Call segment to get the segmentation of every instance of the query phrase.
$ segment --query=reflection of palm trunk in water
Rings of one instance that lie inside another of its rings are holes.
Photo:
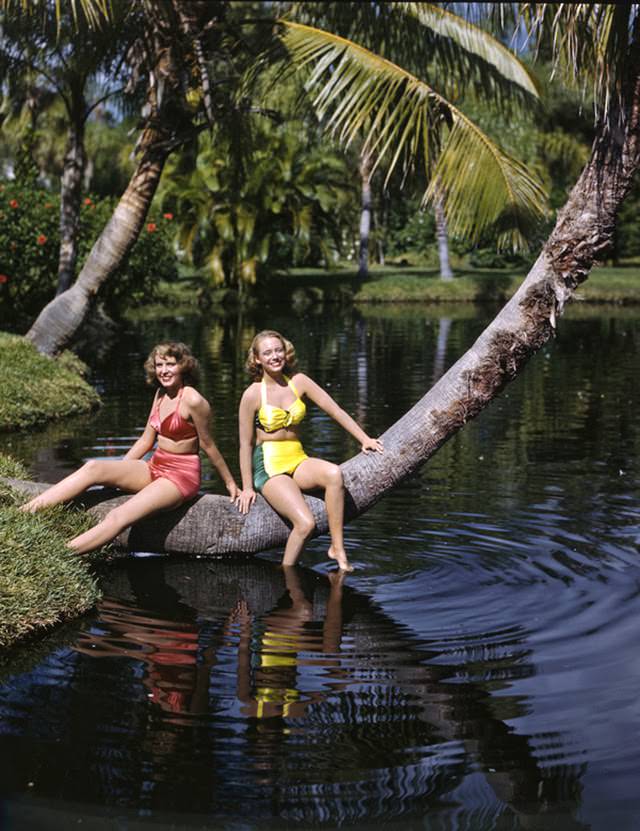
[[[272,789],[272,810],[285,812],[292,799],[302,799],[307,805],[312,798],[333,800],[331,805],[340,813],[340,796],[322,792],[322,782],[334,782],[337,754],[355,769],[347,772],[376,788],[376,782],[390,795],[400,793],[409,806],[426,793],[450,793],[466,774],[482,774],[500,800],[517,814],[522,827],[566,830],[583,828],[572,816],[579,801],[580,773],[571,766],[541,769],[535,759],[527,736],[518,735],[492,712],[492,700],[483,685],[450,683],[459,678],[460,668],[442,663],[442,653],[429,649],[381,611],[370,599],[343,586],[344,574],[327,581],[299,567],[280,569],[267,563],[217,563],[215,572],[200,568],[196,581],[179,570],[193,567],[178,563],[163,567],[167,578],[173,573],[178,589],[167,590],[166,602],[161,610],[142,615],[132,603],[105,601],[91,633],[82,636],[79,650],[88,655],[120,655],[146,664],[144,683],[150,692],[158,688],[162,694],[149,699],[179,725],[184,737],[199,723],[186,714],[208,714],[209,722],[216,712],[216,691],[226,683],[222,669],[220,678],[213,671],[223,646],[226,672],[233,666],[230,650],[236,649],[236,695],[246,719],[243,767]],[[303,772],[285,764],[286,754],[292,751],[290,718],[301,742],[312,724],[323,725],[324,745],[314,765]],[[207,649],[197,647],[205,639],[197,622],[199,603],[216,610],[229,609],[226,622],[207,638]],[[157,765],[172,766],[173,742],[159,742]],[[460,745],[464,753],[454,768],[437,747]],[[130,739],[135,744],[155,745],[148,736],[149,725],[139,726],[145,732]],[[556,803],[558,826],[541,806]],[[166,652],[180,655],[169,674]],[[176,623],[175,606],[179,605],[189,613]],[[175,599],[173,619],[169,619],[168,602],[172,593]],[[408,767],[411,769],[411,794],[406,794]],[[514,663],[525,669],[513,644]],[[211,732],[212,749],[220,745]],[[144,596],[147,580],[138,587]],[[151,606],[151,595],[145,596],[145,605]],[[371,750],[362,757],[361,745]],[[175,770],[181,765],[176,751]]]
[[[432,380],[432,384],[435,384],[438,379],[444,374],[445,369],[446,353],[449,334],[451,326],[451,319],[447,318],[440,318],[439,322],[438,335],[434,358]]]

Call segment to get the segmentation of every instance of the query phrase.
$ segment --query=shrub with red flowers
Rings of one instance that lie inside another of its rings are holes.
[[[41,191],[13,182],[4,182],[0,187],[0,327],[25,328],[56,292],[59,249],[59,196],[50,192]],[[166,217],[149,215],[147,224],[124,264],[102,287],[99,296],[110,314],[116,316],[128,307],[153,301],[159,281],[170,281],[178,275],[172,241],[175,226]],[[87,196],[81,205],[79,230],[78,273],[94,243],[111,216],[116,204],[116,199],[99,200]]]

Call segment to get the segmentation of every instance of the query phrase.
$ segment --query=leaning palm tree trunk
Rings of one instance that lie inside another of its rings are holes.
[[[521,370],[530,357],[553,335],[559,315],[579,284],[587,279],[591,266],[605,255],[612,243],[617,211],[629,190],[635,172],[640,168],[640,82],[639,78],[624,132],[615,133],[602,128],[594,144],[591,158],[571,194],[541,254],[518,291],[467,352],[462,356],[419,402],[384,434],[384,454],[360,454],[342,465],[347,491],[347,518],[353,518],[365,512],[387,492],[423,464],[468,421],[478,415]],[[240,515],[225,497],[207,495],[179,511],[146,520],[120,536],[116,542],[124,548],[204,554],[255,552],[283,544],[290,530],[261,497],[246,518]],[[316,519],[318,534],[328,529],[322,500],[307,498]],[[125,496],[96,503],[90,510],[101,517]],[[44,486],[22,485],[32,491]]]
[[[26,335],[41,353],[54,356],[71,341],[82,324],[99,288],[120,265],[139,236],[159,181],[168,151],[157,139],[157,133],[149,128],[141,143],[144,148],[138,165],[110,220],[92,249],[74,285],[54,298],[42,311]]]
[[[132,56],[136,74],[147,74],[146,100],[142,112],[146,123],[136,146],[139,156],[139,162],[126,190],[109,222],[95,244],[78,278],[71,288],[61,293],[43,309],[27,336],[43,354],[54,355],[72,340],[85,319],[99,288],[121,264],[138,237],[146,217],[168,155],[187,139],[194,137],[202,126],[195,125],[184,95],[185,73],[192,81],[198,76],[205,93],[207,109],[211,111],[210,86],[200,36],[204,29],[223,24],[227,6],[223,4],[203,4],[195,0],[174,0],[169,4],[156,0],[145,0],[143,13],[148,28]],[[193,45],[197,45],[197,64],[191,62]],[[176,19],[180,21],[179,36],[174,24]]]

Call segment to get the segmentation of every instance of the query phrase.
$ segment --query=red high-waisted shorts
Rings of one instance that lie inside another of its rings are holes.
[[[164,477],[176,485],[185,500],[192,498],[198,493],[201,481],[201,462],[198,454],[181,454],[173,453],[158,448],[147,463],[153,480]]]

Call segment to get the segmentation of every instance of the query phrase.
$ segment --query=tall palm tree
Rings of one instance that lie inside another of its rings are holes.
[[[529,71],[494,36],[441,7],[425,3],[305,3],[290,4],[283,40],[295,64],[312,69],[306,86],[327,129],[346,144],[363,143],[360,158],[368,161],[367,176],[363,177],[362,227],[367,229],[366,186],[379,167],[386,168],[386,184],[396,167],[403,167],[402,175],[415,189],[419,180],[432,181],[422,204],[430,202],[436,215],[441,253],[445,254],[448,227],[475,242],[490,225],[498,225],[501,245],[524,247],[544,206],[544,195],[523,166],[502,150],[452,102],[460,97],[461,88],[480,103],[512,108],[533,103],[538,91]],[[443,276],[451,274],[446,255],[441,261]],[[360,274],[366,273],[366,257],[360,256]],[[447,190],[439,183],[443,176],[449,180]],[[361,239],[361,253],[367,250],[366,240]]]
[[[212,97],[204,55],[224,52],[223,24],[228,10],[228,3],[215,0],[205,3],[194,0],[110,0],[68,0],[67,6],[75,16],[81,11],[95,26],[104,16],[111,18],[115,9],[124,6],[136,14],[141,27],[140,34],[128,51],[127,58],[132,86],[142,87],[144,102],[141,109],[140,131],[136,147],[137,163],[128,185],[107,225],[93,247],[74,284],[51,301],[42,311],[26,335],[44,354],[54,355],[71,341],[82,324],[100,287],[119,266],[139,236],[156,189],[166,160],[170,153],[207,126],[213,115]],[[0,8],[7,9],[15,4],[36,5],[32,0],[2,0]]]
[[[361,182],[361,207],[359,231],[358,272],[358,279],[366,279],[369,272],[369,244],[373,206],[371,180],[373,168],[373,159],[369,153],[361,152],[359,162],[359,171]]]

